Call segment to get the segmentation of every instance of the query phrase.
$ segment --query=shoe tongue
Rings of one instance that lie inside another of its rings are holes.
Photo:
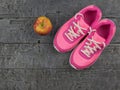
[[[98,42],[105,42],[105,39],[97,33],[95,33],[93,37],[94,40]]]
[[[91,27],[85,22],[85,20],[81,17],[79,21],[79,22],[81,26],[82,27],[87,28]]]
[[[78,17],[78,18],[74,20],[78,22],[79,22],[80,26],[84,28],[89,28],[90,27],[85,21],[83,17]]]
[[[84,28],[85,29],[87,30],[85,31],[84,29],[84,32],[87,32],[87,31],[90,26],[86,23],[82,17],[79,17],[77,21],[76,19],[76,23],[79,23],[80,27]],[[79,31],[78,30],[78,27],[74,29],[75,32]]]

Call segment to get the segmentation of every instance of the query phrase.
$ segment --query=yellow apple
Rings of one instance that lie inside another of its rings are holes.
[[[39,34],[40,35],[47,35],[49,32],[50,34],[50,32],[52,29],[52,24],[50,20],[50,19],[45,16],[41,16],[37,18],[33,26],[35,32]]]

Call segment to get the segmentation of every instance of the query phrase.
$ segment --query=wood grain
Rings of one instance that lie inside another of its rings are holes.
[[[35,18],[27,18],[11,19],[1,19],[0,22],[1,23],[0,26],[0,42],[3,43],[21,43],[19,44],[26,43],[32,43],[30,44],[37,43],[47,44],[51,43],[51,44],[53,43],[53,39],[55,35],[55,34],[59,29],[62,24],[70,18],[68,17],[63,17],[65,16],[61,17],[63,16],[56,17],[56,16],[54,17],[55,14],[48,14],[49,18],[51,19],[54,26],[52,31],[49,35],[45,36],[39,36],[39,35],[35,33],[34,34],[33,25]],[[111,43],[115,44],[116,43],[120,43],[120,19],[116,18],[108,18],[112,20],[116,23],[117,27],[117,29],[116,34]]]
[[[119,90],[120,88],[120,6],[120,0],[0,0],[0,90]],[[95,64],[91,67],[82,71],[77,71],[72,68],[69,64],[69,60],[70,52],[63,54],[59,53],[54,49],[52,44],[55,34],[58,30],[62,24],[63,24],[73,16],[77,12],[81,9],[90,4],[94,4],[100,7],[103,13],[103,18],[107,18],[111,19],[116,23],[117,29],[116,34],[111,43],[103,52]],[[50,18],[53,24],[53,30],[49,35],[45,36],[40,36],[33,32],[33,27],[32,27],[35,20],[39,15],[44,15]]]

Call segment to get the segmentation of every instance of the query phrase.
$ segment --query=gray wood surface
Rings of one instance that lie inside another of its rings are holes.
[[[0,90],[120,90],[120,0],[0,0]],[[107,18],[111,19],[116,23],[117,27],[117,32],[110,45],[104,50],[102,54],[94,65],[88,69],[81,71],[77,71],[71,68],[68,61],[69,59],[70,52],[63,54],[59,53],[54,49],[52,44],[54,36],[60,26],[64,23],[77,12],[81,9],[90,4],[94,4],[100,7],[103,12],[103,18]],[[53,25],[53,30],[49,35],[45,36],[40,36],[34,33],[32,26],[35,19],[41,15],[45,15],[49,17],[52,21]]]

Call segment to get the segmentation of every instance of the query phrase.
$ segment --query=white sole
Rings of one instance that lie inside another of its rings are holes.
[[[78,70],[75,66],[70,63],[72,62],[69,62],[70,66],[76,70]]]
[[[60,52],[56,46],[54,44],[53,47],[59,52]]]

